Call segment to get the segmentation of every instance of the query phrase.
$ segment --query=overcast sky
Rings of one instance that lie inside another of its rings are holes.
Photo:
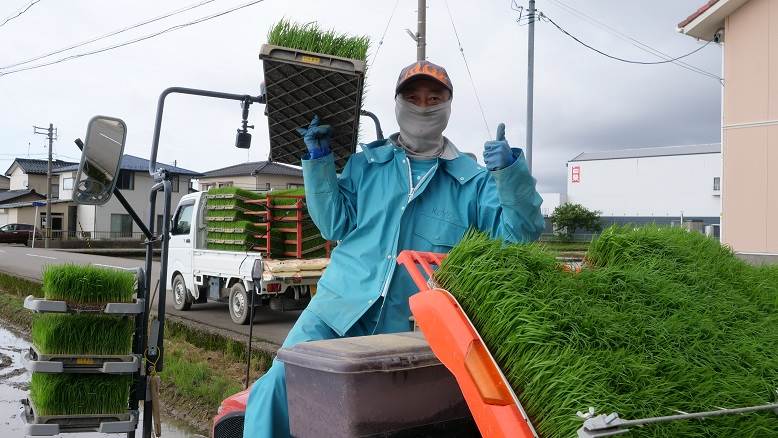
[[[84,136],[88,120],[96,114],[116,116],[128,123],[127,153],[148,158],[159,92],[172,85],[257,95],[263,72],[257,55],[271,24],[284,17],[302,22],[315,21],[343,32],[369,35],[373,41],[372,58],[396,0],[267,0],[224,16],[125,47],[29,71],[0,76],[0,168],[7,169],[15,157],[45,158],[45,137],[32,134],[32,126],[54,123],[60,136],[53,146],[57,158],[76,161],[79,154],[72,140]],[[634,65],[611,60],[583,47],[545,21],[536,24],[534,172],[541,191],[564,191],[566,161],[583,151],[720,142],[720,99],[722,88],[718,81],[674,65]],[[483,142],[493,135],[498,122],[505,122],[510,145],[523,147],[525,137],[527,26],[520,26],[510,0],[488,1],[448,0],[488,123],[486,131],[451,25],[444,0],[428,0],[428,59],[447,68],[455,88],[452,116],[446,134],[456,145],[481,157]],[[676,24],[701,5],[704,0],[537,0],[538,9],[585,42],[614,56],[643,61],[659,60],[613,32],[561,7],[566,4],[618,31],[675,57],[693,50],[702,43],[676,32]],[[42,0],[23,15],[0,27],[0,67],[92,38],[192,4],[197,0],[111,0],[78,0],[66,1]],[[253,106],[250,118],[256,127],[250,153],[233,147],[235,130],[241,121],[239,103],[175,95],[167,100],[159,159],[191,170],[205,171],[250,160],[263,160],[268,156],[267,125],[260,106]],[[401,0],[368,77],[365,107],[379,116],[387,133],[395,131],[393,91],[399,70],[416,59],[415,43],[403,31],[416,26],[416,0]],[[239,5],[248,0],[215,0],[207,5],[44,60],[52,60],[122,42]],[[683,61],[720,76],[721,72],[721,47],[711,44]],[[0,6],[0,19],[29,4],[29,0],[4,0]],[[364,141],[372,140],[372,124],[363,125]]]

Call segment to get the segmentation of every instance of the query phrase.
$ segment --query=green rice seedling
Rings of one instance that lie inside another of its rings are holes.
[[[61,264],[63,265],[47,265],[43,271],[43,288],[45,298],[49,300],[63,300],[71,303],[86,304],[90,305],[111,302],[130,302],[133,298],[135,291],[136,276],[134,272],[100,267],[89,265]]]
[[[225,233],[264,234],[264,228],[256,225],[253,222],[245,221],[224,222],[220,221],[209,221],[207,227],[209,231]]]
[[[216,198],[214,199],[208,199],[206,206],[208,210],[242,210],[257,211],[262,210],[266,207],[256,204],[247,203],[237,198]]]
[[[549,438],[574,436],[583,423],[574,413],[594,406],[598,413],[618,412],[622,418],[634,419],[674,414],[676,410],[694,412],[774,403],[778,377],[778,359],[773,351],[778,342],[778,267],[755,268],[740,261],[726,248],[700,234],[674,229],[617,227],[606,230],[588,251],[588,267],[577,275],[561,270],[553,255],[537,244],[509,245],[472,232],[448,255],[435,275],[436,281],[457,298],[495,357],[542,437]],[[700,421],[678,421],[633,429],[630,436],[649,437],[778,436],[778,417],[773,412],[743,416],[723,416]]]
[[[30,385],[30,397],[36,409],[36,414],[42,416],[61,415],[118,414],[127,412],[132,376],[126,375],[80,374],[51,374],[33,373]]]
[[[210,189],[207,193],[209,195],[229,195],[241,198],[252,200],[260,199],[263,197],[260,193],[240,188],[234,187],[222,187],[220,188],[214,188]]]
[[[274,45],[323,54],[364,61],[367,59],[367,54],[370,44],[370,39],[366,36],[352,36],[332,30],[322,30],[316,22],[302,24],[294,23],[286,19],[282,19],[271,28],[268,34],[268,43]]]
[[[239,221],[246,220],[247,216],[243,212],[235,210],[207,210],[206,215],[206,220],[210,226],[211,223],[219,223]]]
[[[107,315],[70,314],[41,314],[34,317],[31,334],[33,344],[42,354],[99,355],[127,355],[131,353],[134,328],[134,322],[130,318]]]

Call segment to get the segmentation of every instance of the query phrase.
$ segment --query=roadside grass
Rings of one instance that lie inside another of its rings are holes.
[[[161,373],[163,405],[168,407],[168,413],[206,433],[219,405],[223,399],[243,389],[245,378],[246,344],[218,334],[194,328],[178,322],[166,321],[165,344],[166,351],[164,367]],[[35,282],[0,273],[0,318],[29,333],[33,318],[32,313],[23,308],[23,298],[28,295],[44,296],[40,284]],[[253,351],[251,381],[262,375],[271,364],[272,355],[261,351]]]

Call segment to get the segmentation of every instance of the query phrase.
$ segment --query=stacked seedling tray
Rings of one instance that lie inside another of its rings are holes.
[[[308,214],[305,199],[305,193],[303,188],[267,192],[264,199],[250,202],[265,206],[268,212],[267,218],[267,234],[255,236],[264,239],[262,244],[258,246],[257,250],[267,251],[271,257],[285,257],[304,258],[325,257],[329,255],[330,245],[322,236]]]
[[[35,313],[31,333],[32,345],[25,357],[27,369],[32,372],[29,398],[23,402],[28,435],[45,436],[71,432],[88,432],[119,433],[135,431],[138,419],[138,411],[129,409],[131,388],[135,377],[141,374],[142,351],[133,351],[135,328],[144,310],[144,301],[137,299],[137,288],[144,283],[142,269],[136,272],[67,264],[47,266],[43,274],[44,298],[26,297],[24,306]]]
[[[268,36],[268,44],[262,46],[259,57],[263,61],[264,79],[266,90],[266,114],[268,118],[270,141],[270,160],[278,162],[297,165],[308,150],[296,129],[307,126],[315,114],[321,118],[321,124],[331,125],[335,134],[330,142],[338,171],[343,168],[349,156],[355,152],[359,126],[359,112],[361,108],[367,52],[370,40],[366,37],[353,37],[331,31],[323,31],[314,23],[299,25],[283,20],[271,29]]]
[[[212,188],[207,194],[206,214],[207,230],[207,249],[234,251],[247,251],[261,245],[261,241],[256,235],[264,234],[267,226],[267,210],[264,205],[250,202],[261,199],[261,194],[234,187]]]

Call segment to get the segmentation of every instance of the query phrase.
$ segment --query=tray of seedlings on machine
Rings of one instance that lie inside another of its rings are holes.
[[[26,367],[32,372],[29,398],[23,401],[26,434],[34,436],[45,436],[71,432],[87,432],[120,433],[134,431],[138,420],[138,411],[129,409],[130,392],[135,377],[142,373],[142,352],[133,351],[135,328],[144,311],[143,301],[137,299],[138,289],[143,283],[143,270],[131,271],[68,264],[46,266],[43,275],[43,298],[28,297],[24,306],[35,313],[31,332],[32,344],[25,356]]]
[[[359,128],[359,114],[362,104],[367,53],[369,46],[369,38],[364,36],[352,36],[322,29],[315,23],[298,24],[282,19],[268,33],[268,43],[262,46],[259,57],[263,63],[266,103],[270,140],[270,161],[298,165],[307,150],[302,138],[297,132],[297,128],[308,126],[313,116],[318,115],[322,123],[332,126],[334,135],[330,143],[337,169],[343,169],[349,156],[355,152]]]

